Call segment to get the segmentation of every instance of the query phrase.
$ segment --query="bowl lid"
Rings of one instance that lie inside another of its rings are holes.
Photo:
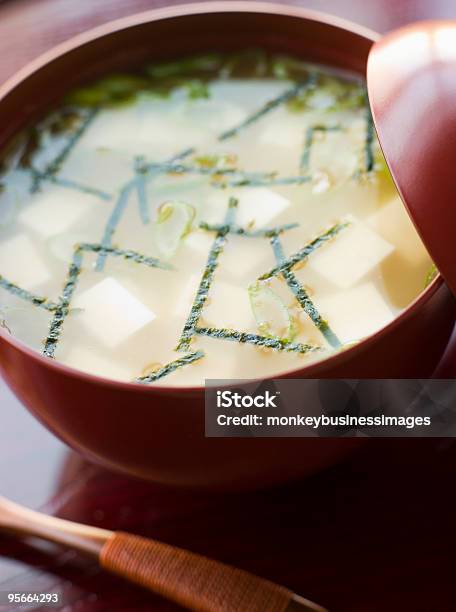
[[[436,265],[452,291],[456,294],[456,21],[433,21],[417,23],[397,30],[387,35],[373,46],[369,56],[367,70],[367,86],[374,121],[385,158],[402,199],[421,237]]]

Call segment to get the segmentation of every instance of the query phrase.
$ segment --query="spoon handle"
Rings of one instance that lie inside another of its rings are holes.
[[[78,550],[95,557],[103,568],[150,590],[191,610],[202,612],[325,612],[323,608],[294,594],[285,588],[241,570],[170,545],[121,532],[113,532],[46,515],[26,508],[0,497],[0,528],[20,536],[35,536]]]
[[[297,596],[285,588],[241,570],[173,546],[121,532],[114,532],[102,547],[99,557],[101,566],[108,570],[145,587],[189,609],[204,612],[280,612],[293,611],[324,612],[323,608]]]

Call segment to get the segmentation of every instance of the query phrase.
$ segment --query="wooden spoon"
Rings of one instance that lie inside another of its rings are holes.
[[[45,515],[31,510],[0,497],[0,529],[22,536],[34,536],[72,548],[95,557],[103,568],[144,587],[191,610],[207,612],[326,612],[320,606],[300,597],[283,587],[244,571],[170,545],[121,532],[114,532]]]

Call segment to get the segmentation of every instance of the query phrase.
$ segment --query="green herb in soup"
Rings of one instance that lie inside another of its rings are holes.
[[[413,227],[396,192],[377,142],[363,81],[352,75],[305,63],[299,59],[258,50],[229,54],[211,53],[149,64],[135,71],[108,75],[69,93],[49,115],[17,137],[4,152],[0,170],[0,325],[7,331],[46,356],[76,368],[113,379],[174,386],[203,384],[205,379],[266,377],[299,368],[350,347],[391,322],[435,277],[435,268]]]

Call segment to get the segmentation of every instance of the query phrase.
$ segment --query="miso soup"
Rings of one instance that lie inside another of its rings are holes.
[[[70,93],[41,121],[24,132],[4,151],[0,182],[0,315],[3,328],[50,359],[111,379],[172,386],[204,384],[204,379],[269,377],[324,359],[384,328],[421,293],[435,270],[399,199],[380,150],[369,111],[364,83],[353,75],[259,50],[227,55],[211,54],[152,64],[129,74],[112,74]]]

